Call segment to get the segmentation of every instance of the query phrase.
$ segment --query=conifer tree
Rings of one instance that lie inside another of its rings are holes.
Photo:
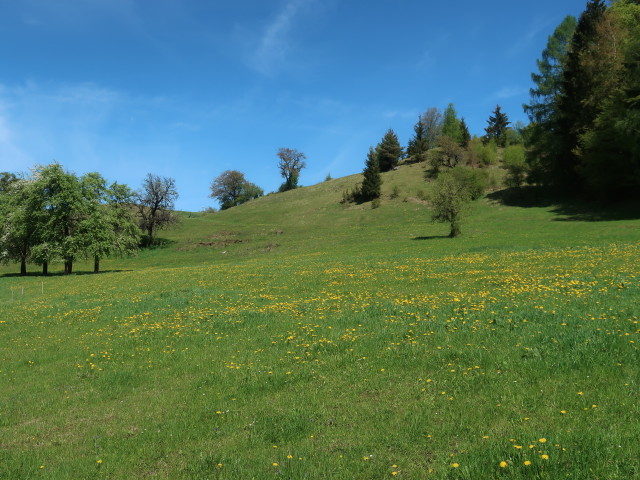
[[[461,136],[461,140],[460,145],[464,148],[466,148],[469,143],[471,139],[471,136],[468,128],[464,119],[465,118],[461,118],[460,123]]]
[[[404,151],[400,144],[397,136],[393,130],[389,129],[383,137],[381,141],[376,148],[376,152],[381,172],[389,171],[398,165],[399,160],[403,157]]]
[[[442,135],[446,135],[455,141],[456,143],[461,144],[463,140],[463,133],[461,128],[460,119],[457,118],[457,114],[453,104],[451,102],[445,110],[443,122],[442,127]]]
[[[429,149],[428,133],[425,121],[422,115],[420,115],[417,122],[414,126],[414,136],[409,140],[407,148],[407,155],[411,157],[414,162],[421,162],[426,160],[426,155]]]
[[[360,201],[368,201],[380,197],[382,180],[381,177],[378,156],[373,148],[370,148],[368,153],[364,171],[363,172],[364,179],[360,189]]]
[[[486,134],[485,138],[487,142],[493,139],[499,147],[505,147],[506,133],[507,128],[510,123],[506,114],[501,111],[500,105],[497,105],[493,113],[487,121],[488,125],[485,129]]]

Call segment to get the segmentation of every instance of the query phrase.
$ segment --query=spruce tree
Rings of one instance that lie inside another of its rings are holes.
[[[499,147],[505,147],[506,133],[507,128],[510,123],[506,114],[501,111],[500,105],[497,105],[493,113],[487,121],[488,125],[485,129],[487,142],[493,139]]]
[[[407,150],[407,155],[411,157],[414,162],[421,162],[426,160],[426,154],[429,149],[428,135],[427,126],[422,115],[420,115],[417,122],[414,126],[414,136],[409,140]]]
[[[461,136],[461,140],[460,145],[465,148],[466,148],[469,143],[471,139],[471,136],[468,128],[464,119],[465,118],[461,118],[460,123]]]
[[[379,163],[380,171],[384,172],[392,170],[398,163],[404,154],[404,151],[400,144],[397,136],[392,129],[389,129],[375,149]]]
[[[373,148],[370,148],[365,165],[365,168],[363,172],[364,179],[360,189],[360,201],[368,201],[380,197],[382,180],[381,177],[378,156]]]

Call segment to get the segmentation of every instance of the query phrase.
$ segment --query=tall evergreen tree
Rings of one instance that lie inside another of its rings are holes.
[[[465,148],[466,148],[469,143],[471,139],[471,136],[467,125],[464,119],[465,118],[461,118],[460,122],[461,140],[460,145]]]
[[[444,116],[442,126],[442,135],[445,135],[449,137],[459,144],[461,144],[463,140],[463,133],[461,128],[460,119],[457,118],[457,114],[453,104],[451,102],[444,112]]]
[[[367,157],[363,174],[363,182],[360,188],[359,195],[361,201],[368,201],[380,197],[382,180],[381,177],[378,156],[373,148],[370,148]]]
[[[591,94],[593,84],[595,79],[585,67],[584,59],[589,57],[590,51],[596,42],[597,34],[597,27],[606,10],[605,0],[589,0],[586,9],[581,15],[578,21],[565,62],[561,82],[562,92],[558,100],[558,141],[554,151],[553,175],[554,183],[566,189],[575,190],[582,188],[583,184],[577,170],[579,162],[579,138],[588,130],[592,128],[594,120],[600,111],[603,99],[594,98]]]
[[[487,142],[493,139],[499,147],[504,147],[506,140],[506,131],[509,124],[508,117],[501,109],[500,105],[497,105],[493,113],[487,121],[488,125],[485,129],[486,134],[485,138]]]
[[[389,129],[383,137],[381,141],[376,148],[376,152],[380,167],[380,171],[385,172],[391,170],[398,165],[399,161],[404,156],[404,151],[400,144],[397,136],[393,130]]]
[[[414,136],[409,140],[407,148],[407,155],[411,157],[413,161],[418,162],[426,161],[426,155],[429,149],[428,134],[427,126],[422,115],[420,115],[417,122],[414,126]]]

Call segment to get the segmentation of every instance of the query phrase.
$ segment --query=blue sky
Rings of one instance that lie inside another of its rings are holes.
[[[530,76],[549,36],[567,14],[579,16],[587,0],[485,1],[430,2],[423,0],[113,0],[0,0],[0,171],[20,172],[55,160],[78,175],[97,170],[107,179],[138,188],[148,172],[175,178],[180,197],[176,208],[195,212],[218,203],[208,197],[210,181],[227,169],[238,169],[267,192],[276,190],[281,182],[275,152],[281,147],[297,148],[309,157],[300,179],[303,186],[361,171],[368,151],[391,127],[406,146],[419,113],[433,106],[444,109],[450,101],[475,134],[482,135],[489,115],[499,103],[512,121],[527,120],[520,106],[529,100]]]

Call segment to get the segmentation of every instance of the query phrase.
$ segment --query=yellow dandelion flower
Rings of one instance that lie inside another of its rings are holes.
[[[543,460],[547,460],[549,459],[549,455],[545,454],[542,454],[541,457]]]
[[[501,461],[499,464],[500,467],[502,468],[506,468],[507,466],[507,462],[505,461]]]
[[[272,466],[277,467],[279,464],[277,462],[273,462],[272,465]]]
[[[525,466],[527,466],[531,465],[531,461],[527,460],[523,462]]]
[[[457,463],[453,463],[452,466],[454,468],[458,468],[459,466],[459,464]]]
[[[540,438],[538,441],[541,443],[544,443],[548,440],[545,438]]]

